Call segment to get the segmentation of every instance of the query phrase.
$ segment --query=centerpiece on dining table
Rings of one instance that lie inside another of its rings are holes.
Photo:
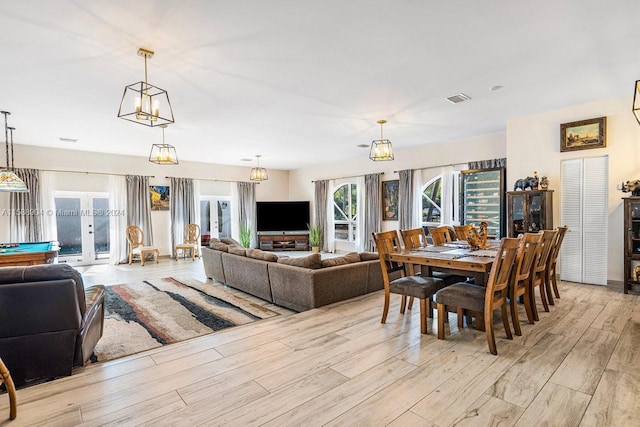
[[[491,247],[487,242],[488,233],[487,232],[487,222],[482,221],[479,226],[479,232],[472,224],[469,231],[469,235],[467,239],[467,243],[474,249],[485,248]]]

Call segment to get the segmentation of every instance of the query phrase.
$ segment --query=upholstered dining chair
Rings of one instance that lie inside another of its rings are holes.
[[[473,225],[469,224],[465,225],[455,226],[453,227],[455,232],[455,233],[458,240],[466,240],[469,238]]]
[[[509,296],[512,321],[514,325],[514,330],[516,335],[520,336],[522,335],[518,313],[518,302],[519,297],[523,297],[527,319],[530,324],[534,323],[529,291],[529,279],[534,262],[538,247],[543,237],[543,233],[525,233],[521,240],[517,255],[516,262],[518,268],[514,268],[511,277],[511,283],[509,289]]]
[[[185,242],[176,245],[174,249],[174,257],[177,261],[178,257],[178,252],[182,251],[184,257],[187,251],[189,252],[193,261],[195,261],[195,257],[200,257],[199,247],[200,227],[196,224],[187,224],[184,229],[183,238]]]
[[[148,254],[152,254],[154,257],[157,264],[159,261],[159,251],[157,248],[150,246],[144,246],[144,235],[142,230],[137,226],[131,225],[126,228],[126,236],[129,246],[129,253],[128,262],[130,266],[137,255],[141,262],[141,266],[144,266],[146,257]]]
[[[434,245],[443,245],[454,240],[455,240],[455,232],[452,236],[451,232],[451,228],[448,226],[440,226],[438,227],[429,227],[429,232],[431,236]]]
[[[427,316],[432,317],[431,312],[431,298],[436,292],[444,287],[443,281],[437,278],[412,275],[406,276],[405,266],[397,262],[387,260],[387,254],[401,249],[400,240],[396,230],[386,231],[387,232],[372,233],[376,245],[380,260],[384,286],[384,292],[385,298],[382,316],[381,323],[386,323],[387,316],[390,302],[390,294],[398,294],[402,296],[400,312],[404,314],[407,296],[420,299],[420,314],[421,334],[427,334]],[[396,272],[401,276],[395,279],[391,280],[390,276]]]
[[[559,291],[557,285],[557,274],[556,267],[558,255],[565,235],[568,229],[567,225],[562,227],[557,227],[558,232],[553,242],[553,247],[547,263],[547,267],[545,270],[545,288],[547,295],[549,304],[554,305],[554,298],[560,298]],[[552,289],[553,287],[553,296],[552,293]]]
[[[9,371],[1,358],[0,361],[0,385],[4,383],[9,396],[10,408],[10,420],[14,420],[17,415],[17,408],[16,389],[12,379]]]
[[[549,312],[549,307],[547,299],[547,294],[545,286],[545,271],[547,267],[547,263],[553,247],[553,242],[558,232],[557,230],[542,230],[543,236],[538,248],[534,263],[529,279],[529,288],[531,308],[533,315],[535,321],[539,321],[536,298],[536,288],[539,289],[541,301],[545,311]]]
[[[492,265],[486,287],[465,283],[459,283],[443,288],[435,294],[434,299],[437,304],[438,316],[438,339],[445,339],[445,306],[451,306],[463,308],[466,314],[472,315],[484,327],[490,352],[495,355],[497,354],[493,324],[493,314],[495,310],[501,309],[502,319],[507,338],[512,339],[508,318],[507,302],[508,290],[512,268],[519,268],[515,264],[520,238],[504,238],[498,250],[497,255]]]

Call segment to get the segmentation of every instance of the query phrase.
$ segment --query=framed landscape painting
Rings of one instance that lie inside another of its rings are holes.
[[[569,151],[582,150],[596,148],[602,148],[606,147],[606,116],[597,118],[561,124],[561,152]]]
[[[399,180],[393,180],[389,181],[382,181],[382,200],[383,204],[382,209],[382,220],[398,220],[398,202],[399,184]]]
[[[169,186],[150,186],[151,210],[169,210],[170,208],[169,201],[170,203],[170,197]]]

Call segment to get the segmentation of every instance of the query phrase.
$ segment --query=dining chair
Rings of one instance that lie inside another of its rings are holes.
[[[522,335],[518,313],[518,300],[521,296],[524,301],[524,306],[526,313],[528,322],[533,325],[534,321],[530,299],[529,286],[528,282],[534,262],[538,247],[543,237],[543,233],[525,233],[521,240],[518,250],[516,261],[517,268],[513,269],[509,291],[509,296],[512,321],[514,325],[514,330],[516,335],[520,336]]]
[[[128,257],[129,265],[131,265],[135,256],[139,256],[141,262],[141,266],[144,266],[146,257],[148,254],[152,254],[154,257],[157,264],[159,261],[159,251],[157,248],[150,246],[144,246],[144,233],[137,225],[131,225],[126,228],[126,236],[129,246],[129,255]]]
[[[547,299],[547,294],[545,286],[545,273],[547,266],[547,262],[553,248],[553,242],[558,232],[557,230],[542,230],[543,235],[536,254],[533,267],[529,279],[529,288],[531,309],[535,321],[539,321],[536,298],[536,288],[539,289],[541,301],[545,311],[549,312],[549,307]]]
[[[473,224],[466,224],[468,225],[453,226],[456,236],[458,240],[467,240],[469,237],[471,233],[471,229],[473,228]]]
[[[387,260],[387,254],[401,249],[400,240],[396,230],[386,231],[387,232],[372,233],[376,245],[380,260],[384,287],[385,298],[382,316],[381,323],[386,323],[387,316],[390,302],[390,293],[398,294],[402,295],[400,312],[404,314],[407,296],[420,299],[420,310],[421,334],[427,334],[427,316],[432,317],[431,310],[432,306],[431,302],[431,298],[436,292],[444,287],[443,281],[437,278],[412,275],[407,276],[405,269],[405,265],[397,262]],[[390,275],[398,271],[401,277],[391,280]]]
[[[14,420],[17,415],[17,406],[16,389],[12,379],[9,371],[4,363],[0,357],[0,386],[3,382],[9,396],[10,410],[10,420]]]
[[[432,238],[433,244],[439,246],[452,241],[455,239],[455,231],[453,237],[451,234],[451,230],[449,226],[440,226],[438,227],[429,227],[429,232]]]
[[[508,318],[507,301],[509,283],[512,269],[520,267],[516,265],[516,257],[521,238],[504,238],[498,248],[497,255],[492,265],[486,287],[465,283],[458,283],[441,289],[434,295],[434,299],[437,304],[438,316],[438,339],[445,340],[445,306],[453,306],[463,308],[466,314],[472,315],[480,325],[484,324],[485,331],[490,352],[495,355],[497,354],[493,324],[493,314],[495,310],[500,309],[507,338],[512,339],[511,331]]]
[[[553,243],[553,248],[549,257],[545,271],[545,287],[547,294],[549,304],[554,306],[554,294],[556,298],[560,298],[559,291],[557,285],[557,273],[556,268],[558,255],[565,235],[568,229],[567,225],[562,227],[557,227],[558,232]],[[553,295],[552,296],[551,288],[553,288]]]
[[[178,252],[182,251],[184,257],[187,251],[189,252],[193,261],[195,261],[195,257],[200,257],[199,247],[200,227],[196,224],[187,224],[184,229],[183,236],[184,243],[176,244],[174,251],[174,257],[177,261],[178,257]]]

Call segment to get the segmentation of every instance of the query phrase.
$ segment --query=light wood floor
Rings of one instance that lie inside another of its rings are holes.
[[[445,342],[435,339],[433,323],[429,321],[429,335],[421,336],[417,307],[403,316],[398,313],[399,296],[393,302],[386,325],[379,324],[383,297],[380,292],[319,309],[297,314],[282,309],[280,316],[110,362],[77,369],[72,376],[18,390],[18,418],[10,423],[7,394],[0,396],[0,425],[23,426],[171,425],[364,426],[481,426],[486,425],[549,426],[639,426],[640,418],[640,294],[625,295],[617,288],[561,283],[561,300],[534,325],[522,324],[524,335],[509,342],[497,324],[498,356],[489,354],[484,334],[470,329],[457,330],[455,316],[451,313]],[[144,278],[182,276],[204,279],[201,261],[162,259],[158,265],[102,266],[82,270],[88,283],[113,283]]]

